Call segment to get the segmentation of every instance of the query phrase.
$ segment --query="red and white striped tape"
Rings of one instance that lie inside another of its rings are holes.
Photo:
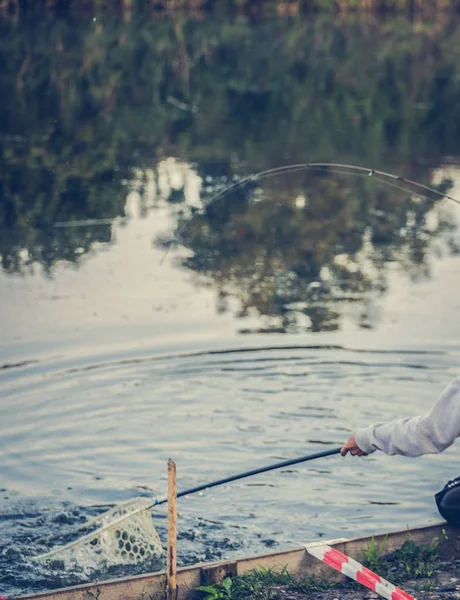
[[[369,588],[388,600],[415,600],[415,598],[392,584],[353,559],[341,552],[332,548],[326,544],[312,544],[305,546],[306,550],[315,557],[350,578]]]

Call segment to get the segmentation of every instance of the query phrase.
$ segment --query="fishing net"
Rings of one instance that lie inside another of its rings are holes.
[[[151,508],[167,502],[168,498],[153,501],[148,498],[140,498],[120,505],[84,524],[86,528],[96,527],[95,530],[70,543],[38,556],[34,560],[54,568],[58,562],[65,568],[70,570],[74,568],[100,570],[109,566],[130,562],[134,564],[158,558],[164,553],[161,542],[152,520],[150,512]],[[311,460],[340,453],[341,448],[336,448],[309,455],[284,461],[186,489],[177,494],[177,498],[251,476]]]
[[[119,505],[88,522],[85,527],[96,526],[95,530],[70,543],[38,556],[33,560],[43,563],[59,563],[67,570],[78,568],[86,571],[103,569],[117,564],[138,563],[158,558],[164,553],[159,536],[154,526],[150,512],[151,500],[147,498],[139,498],[132,501]]]

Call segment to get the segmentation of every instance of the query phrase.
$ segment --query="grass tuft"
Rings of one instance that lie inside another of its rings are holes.
[[[438,543],[436,539],[430,544],[416,544],[412,538],[408,539],[400,548],[385,556],[384,556],[386,537],[378,546],[373,539],[371,543],[363,552],[363,564],[370,569],[383,577],[388,579],[393,583],[400,583],[405,580],[410,579],[431,578],[439,568],[440,564]]]
[[[270,569],[260,568],[234,578],[227,577],[222,583],[199,587],[198,590],[204,593],[203,600],[273,600],[280,597],[280,590],[306,594],[331,589],[333,584],[319,580],[313,577],[301,578],[290,575],[285,566],[280,572]]]

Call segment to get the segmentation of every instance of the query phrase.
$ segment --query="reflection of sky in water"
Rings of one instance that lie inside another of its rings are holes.
[[[139,493],[163,495],[166,483],[166,459],[172,456],[177,462],[180,489],[316,450],[340,445],[354,427],[426,410],[452,376],[458,374],[460,288],[458,284],[459,257],[432,255],[432,278],[413,283],[396,263],[389,266],[388,293],[370,300],[375,326],[371,331],[359,328],[359,305],[342,305],[341,329],[337,332],[237,336],[239,328],[259,324],[262,318],[237,319],[230,311],[218,315],[213,287],[197,286],[195,274],[175,268],[175,249],[160,267],[163,252],[153,246],[153,240],[172,229],[171,207],[164,207],[151,186],[149,194],[129,193],[126,210],[129,221],[113,227],[113,244],[97,244],[77,267],[60,263],[47,279],[36,266],[34,275],[10,276],[2,274],[0,363],[14,363],[29,358],[39,362],[1,371],[2,443],[0,450],[0,478],[6,490],[0,508],[11,511],[17,497],[45,497],[39,511],[55,503],[87,504],[118,501]],[[458,451],[455,446],[441,456],[412,460],[374,455],[363,461],[334,458],[243,481],[180,502],[182,528],[194,543],[181,542],[181,548],[196,560],[248,554],[304,542],[319,536],[350,535],[379,531],[437,520],[432,494],[457,473]],[[159,180],[166,195],[169,183],[181,188],[184,172],[192,202],[196,202],[199,181],[181,165],[163,172]],[[327,344],[378,352],[307,348]],[[223,536],[229,544],[223,554],[205,554],[222,543]],[[456,171],[456,184],[449,194],[460,197],[459,175]],[[251,349],[255,351],[215,354],[208,351]],[[184,357],[186,350],[204,353]],[[207,518],[219,524],[214,531]],[[451,214],[460,214],[455,204]]]
[[[62,263],[55,268],[50,279],[43,276],[35,264],[35,275],[15,276],[0,275],[2,290],[0,305],[3,323],[0,351],[7,356],[28,353],[27,347],[32,342],[41,340],[47,344],[54,340],[74,346],[91,342],[92,347],[119,342],[170,344],[174,338],[181,344],[205,339],[218,341],[234,337],[238,330],[255,328],[264,324],[264,318],[253,313],[245,319],[235,319],[231,313],[237,311],[230,301],[230,312],[216,314],[217,294],[211,286],[195,284],[207,282],[195,274],[174,268],[177,251],[171,251],[164,263],[160,265],[164,252],[153,245],[154,239],[171,231],[174,225],[171,210],[163,201],[172,188],[180,189],[185,183],[187,204],[197,206],[200,180],[194,172],[184,164],[168,160],[159,167],[159,194],[151,173],[147,172],[144,193],[140,196],[135,182],[126,202],[127,223],[113,226],[112,244],[95,244],[89,254],[82,257],[78,267]],[[457,258],[445,255],[440,258],[434,254],[430,259],[432,266],[432,279],[413,283],[397,264],[389,265],[389,291],[381,296],[368,299],[366,308],[372,315],[374,328],[370,334],[358,330],[359,315],[362,310],[362,303],[341,303],[339,310],[342,314],[340,340],[350,341],[357,336],[366,340],[387,339],[388,343],[400,345],[428,340],[432,343],[445,343],[445,331],[451,343],[455,343],[455,334],[460,322],[454,316],[458,307],[456,278]],[[446,207],[453,214],[458,214],[458,206],[450,202]],[[460,195],[460,187],[457,183],[449,193],[455,197]],[[436,208],[426,221],[437,221]],[[446,169],[445,176],[453,176],[454,170]],[[366,266],[366,259],[361,255],[362,264]]]

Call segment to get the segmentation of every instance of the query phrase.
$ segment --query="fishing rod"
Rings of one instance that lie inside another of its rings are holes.
[[[417,195],[426,200],[431,200],[428,196],[420,191],[421,190],[435,194],[440,197],[450,200],[460,205],[460,200],[446,194],[434,188],[392,173],[376,169],[343,163],[323,162],[313,162],[311,163],[301,163],[281,166],[268,169],[246,176],[220,191],[207,201],[203,205],[200,210],[194,213],[178,231],[176,236],[180,236],[189,226],[195,218],[211,205],[231,192],[251,182],[256,182],[263,179],[281,174],[286,174],[293,173],[305,170],[313,170],[327,173],[328,172],[338,173],[364,177],[372,177],[383,184],[396,189],[407,191],[403,184],[414,187],[417,191]],[[168,245],[160,262],[160,266],[165,261],[170,248]]]

